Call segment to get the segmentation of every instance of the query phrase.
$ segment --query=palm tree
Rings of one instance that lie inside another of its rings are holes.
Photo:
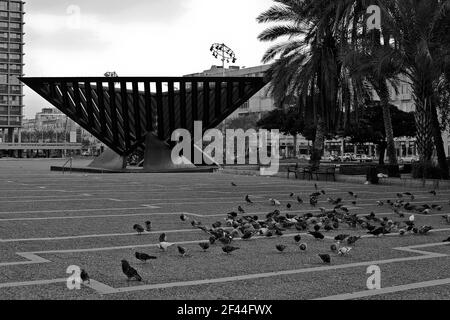
[[[330,14],[324,17],[323,13],[330,0],[325,1],[309,0],[273,0],[278,3],[261,14],[257,19],[259,23],[277,23],[276,25],[268,28],[259,35],[259,41],[273,41],[288,37],[288,39],[271,47],[265,54],[263,58],[264,63],[277,59],[271,66],[266,75],[271,82],[271,87],[273,95],[278,104],[282,106],[286,98],[295,96],[306,109],[298,111],[304,114],[306,119],[313,121],[316,126],[316,135],[313,147],[312,159],[316,159],[314,166],[319,162],[324,148],[325,133],[335,129],[338,121],[339,111],[342,105],[338,103],[340,94],[342,65],[339,59],[339,39],[334,30],[334,16]]]
[[[439,164],[445,179],[449,179],[449,170],[446,159],[438,113],[438,107],[441,93],[439,93],[441,80],[445,77],[445,70],[448,70],[450,51],[450,1],[432,0],[407,0],[397,1],[383,0],[382,7],[386,17],[385,24],[391,33],[399,52],[399,61],[403,65],[404,73],[411,83],[416,107],[417,137],[417,142],[422,163],[426,163],[431,160],[433,150],[432,145],[433,140],[436,148]]]

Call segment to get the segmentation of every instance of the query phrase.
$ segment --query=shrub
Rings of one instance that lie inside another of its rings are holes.
[[[437,166],[430,163],[416,163],[412,165],[412,177],[416,179],[420,179],[424,178],[424,171],[425,173],[425,178],[428,179],[441,179],[442,177],[442,173],[441,169]]]

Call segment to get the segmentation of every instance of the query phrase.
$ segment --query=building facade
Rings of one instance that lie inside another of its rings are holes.
[[[261,119],[265,114],[271,111],[275,108],[275,102],[273,98],[270,94],[269,86],[266,86],[255,95],[228,118],[227,120],[231,120],[240,117],[256,116],[257,119]],[[365,154],[376,157],[377,153],[377,149],[375,145],[369,143],[364,145],[357,146],[352,144],[346,139],[337,139],[325,141],[325,155],[341,155],[346,153]],[[213,66],[208,70],[198,73],[187,75],[190,76],[235,76],[258,77],[264,76],[265,70],[266,72],[270,65],[264,65],[248,68],[241,68],[237,66],[232,66],[228,69],[224,69],[220,66]],[[390,87],[392,101],[390,102],[404,112],[411,112],[415,111],[415,107],[412,93],[412,89],[409,83],[405,79],[400,82],[397,91]],[[300,135],[295,139],[291,136],[281,136],[280,147],[281,156],[290,157],[294,155],[294,147],[297,151],[297,154],[308,154],[312,143]],[[405,157],[417,156],[416,139],[409,137],[395,138],[397,153],[400,158]],[[447,155],[450,155],[449,138],[449,132],[444,132],[443,138]],[[375,100],[379,99],[374,91],[373,93]]]
[[[23,86],[18,78],[23,75],[23,46],[24,6],[25,2],[14,0],[0,0],[0,141],[5,142],[13,142],[15,131],[19,131],[22,126],[23,108]]]

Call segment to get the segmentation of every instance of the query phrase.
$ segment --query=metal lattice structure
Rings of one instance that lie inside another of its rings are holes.
[[[264,78],[248,77],[132,77],[98,78],[21,78],[24,83],[122,157],[128,155],[140,147],[145,147],[145,138],[148,132],[155,133],[161,141],[169,141],[174,130],[182,128],[193,133],[194,121],[203,121],[203,130],[214,128],[244,103],[265,86]]]

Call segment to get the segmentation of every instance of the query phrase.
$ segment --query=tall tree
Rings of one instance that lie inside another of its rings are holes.
[[[338,103],[340,94],[341,80],[341,64],[339,60],[339,39],[334,30],[335,17],[330,12],[326,18],[323,14],[327,5],[326,1],[305,0],[301,1],[285,0],[274,0],[277,4],[261,14],[257,19],[259,23],[276,23],[276,25],[269,27],[258,36],[261,41],[273,41],[286,38],[283,42],[273,46],[264,54],[263,63],[274,61],[266,75],[271,81],[272,92],[277,103],[282,106],[287,97],[294,96],[303,102],[305,118],[314,123],[316,127],[316,135],[313,148],[313,159],[320,159],[323,152],[325,136],[327,132],[335,130],[338,122],[339,110],[342,106]]]
[[[445,179],[449,179],[449,170],[446,158],[442,136],[441,124],[439,118],[438,109],[442,96],[440,84],[448,64],[450,53],[450,0],[409,0],[395,1],[383,0],[382,5],[386,18],[384,22],[392,35],[399,52],[400,62],[404,68],[404,73],[408,78],[412,87],[416,108],[417,140],[421,161],[425,163],[431,160],[433,149],[433,141],[436,148],[439,165]]]

